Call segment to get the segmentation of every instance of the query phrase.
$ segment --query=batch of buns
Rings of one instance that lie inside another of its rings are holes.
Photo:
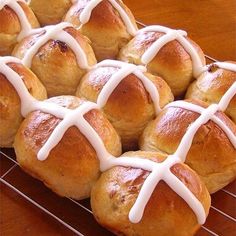
[[[236,62],[218,62],[206,66],[204,54],[198,45],[187,37],[187,32],[157,25],[149,26],[139,30],[132,14],[121,0],[33,0],[29,2],[13,0],[0,0],[0,147],[14,147],[18,163],[24,171],[43,182],[48,187],[59,195],[79,200],[90,197],[94,216],[99,223],[117,235],[142,236],[166,235],[187,236],[193,235],[205,221],[211,204],[210,195],[224,187],[236,178]]]

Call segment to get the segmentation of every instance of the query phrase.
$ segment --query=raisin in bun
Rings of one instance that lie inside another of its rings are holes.
[[[136,23],[134,18],[131,12],[125,5],[121,0],[107,1],[109,0],[97,1],[96,0],[88,1],[78,0],[69,10],[65,16],[64,20],[71,23],[80,29],[81,33],[88,37],[91,41],[97,60],[100,61],[104,59],[115,59],[121,47],[123,47],[132,37],[135,33],[137,29]]]
[[[0,147],[11,147],[16,133],[23,119],[21,110],[22,106],[20,97],[18,92],[21,92],[21,87],[17,92],[17,83],[21,82],[26,88],[32,96],[40,100],[46,99],[47,97],[46,90],[36,76],[27,68],[21,64],[20,60],[16,60],[16,58],[10,57],[0,57],[0,124]]]
[[[205,60],[204,55],[201,49],[197,44],[187,37],[186,31],[174,30],[161,26],[149,26],[138,31],[134,38],[126,45],[121,50],[118,57],[120,60],[140,65],[146,65],[149,72],[155,75],[159,75],[167,82],[175,96],[181,96],[186,90],[191,81],[198,76],[202,68],[205,64]]]
[[[27,35],[30,32],[31,28],[36,28],[40,26],[34,14],[28,5],[24,1],[10,0],[8,1],[1,1],[0,4],[0,56],[4,56],[11,55],[12,50],[19,40],[21,40],[23,36]]]
[[[200,75],[198,79],[193,82],[189,87],[186,94],[186,98],[195,99],[199,99],[209,104],[218,103],[224,94],[230,87],[234,83],[236,82],[236,62],[220,62],[214,63],[207,66],[207,70]],[[234,122],[236,125],[236,95],[234,95],[229,104],[225,112]]]
[[[137,150],[139,137],[142,133],[148,122],[155,118],[160,111],[160,109],[173,100],[173,96],[169,87],[164,80],[157,76],[155,76],[145,72],[145,68],[138,67],[132,64],[110,60],[105,60],[97,65],[83,77],[77,90],[76,95],[79,97],[84,97],[93,102],[97,102],[121,137],[123,148],[123,150]]]
[[[235,179],[236,175],[236,125],[222,112],[217,109],[216,105],[213,105],[206,110],[207,106],[204,102],[195,100],[197,101],[179,101],[171,103],[163,110],[155,120],[149,123],[140,139],[140,148],[143,150],[148,150],[159,151],[170,154],[174,153],[176,151],[183,156],[183,161],[199,174],[204,181],[210,193],[213,193],[222,188]],[[201,118],[199,113],[202,113]]]
[[[194,212],[184,200],[167,183],[161,180],[155,187],[145,207],[141,220],[132,224],[130,215],[133,207],[142,190],[150,175],[150,171],[147,171],[141,168],[127,167],[120,165],[112,168],[103,173],[92,189],[91,198],[91,204],[94,216],[100,224],[117,235],[138,236],[157,236],[165,236],[169,235],[178,236],[188,236],[193,235],[199,229],[200,225]],[[171,174],[165,174],[176,178],[182,184],[180,188],[191,192],[192,196],[198,201],[202,208],[203,214],[207,215],[210,207],[210,196],[204,184],[196,173],[186,165],[182,163],[177,163],[170,168]],[[166,158],[166,155],[154,152],[145,152],[140,151],[136,152],[129,152],[122,155],[128,158],[137,158],[151,160],[154,162],[163,163]],[[150,188],[146,188],[146,196],[151,192]]]
[[[13,55],[21,59],[25,65],[27,65],[38,77],[46,87],[49,97],[60,95],[74,95],[79,82],[81,78],[86,72],[90,66],[96,64],[96,59],[88,40],[76,29],[68,23],[62,23],[57,25],[49,26],[36,30],[29,36],[23,39],[15,48],[13,52]]]
[[[42,26],[56,24],[61,22],[63,17],[66,13],[72,4],[72,1],[70,0],[31,0],[29,5],[32,9],[37,17],[39,21]]]
[[[58,115],[64,115],[64,119],[59,118],[49,112],[45,112],[41,110],[36,110],[28,115],[21,125],[17,133],[14,144],[17,159],[22,169],[34,177],[44,182],[45,185],[61,196],[71,197],[75,199],[81,199],[89,197],[91,188],[98,178],[100,174],[99,165],[99,161],[94,146],[89,142],[87,137],[84,132],[84,125],[80,124],[84,122],[92,127],[103,142],[108,151],[114,155],[120,155],[121,151],[121,146],[119,137],[112,126],[99,109],[89,109],[83,116],[82,120],[80,116],[80,110],[77,110],[78,113],[72,119],[71,125],[68,125],[68,120],[71,114],[78,109],[86,109],[88,102],[72,96],[60,96],[49,99],[45,102],[58,105],[51,110],[58,113]],[[47,109],[48,105],[41,109]],[[42,150],[46,148],[46,153]],[[82,126],[79,129],[77,125]],[[68,108],[70,113],[68,115]]]

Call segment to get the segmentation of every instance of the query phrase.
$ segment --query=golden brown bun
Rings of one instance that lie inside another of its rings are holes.
[[[44,182],[48,187],[61,196],[71,197],[75,199],[80,199],[90,197],[90,191],[92,186],[100,175],[99,166],[99,161],[96,152],[87,139],[79,130],[77,127],[73,126],[66,131],[62,139],[56,147],[52,149],[48,157],[45,161],[39,161],[36,156],[40,149],[47,140],[52,132],[60,121],[61,120],[52,115],[38,111],[34,111],[28,115],[20,127],[15,139],[14,146],[18,162],[23,169],[24,170],[34,177]],[[107,119],[106,119],[101,111],[97,110],[91,110],[83,116],[96,131],[103,141],[108,151],[114,155],[120,155],[121,151],[121,145],[119,137],[114,129]],[[84,103],[84,101],[78,98],[71,96],[60,96],[49,99],[48,101],[59,104],[70,109],[74,109]]]
[[[183,47],[177,40],[175,40],[170,42],[163,46],[151,62],[147,64],[147,68],[150,73],[161,76],[169,85],[174,95],[177,96],[183,95],[193,78],[193,74],[192,61],[190,56]],[[158,39],[163,35],[163,33],[155,32],[143,32],[137,34],[127,45],[122,48],[119,54],[119,58],[120,60],[140,65],[141,63],[141,58],[145,51]],[[196,48],[201,58],[203,63],[205,64],[205,60],[204,55],[202,51],[198,45],[191,40],[192,39],[187,38],[192,45]]]
[[[213,64],[209,67],[209,70],[205,72],[196,80],[190,85],[187,91],[186,98],[197,99],[199,99],[207,103],[207,104],[218,103],[227,90],[231,87],[234,82],[236,82],[236,72],[231,71],[223,69],[220,68]],[[225,112],[234,122],[236,125],[236,94],[231,100]],[[236,64],[236,62],[230,62],[235,64]]]
[[[42,26],[56,24],[61,22],[63,17],[66,13],[71,5],[72,5],[71,0],[31,0],[30,2],[30,6],[34,12],[37,17],[39,21]]]
[[[150,120],[155,119],[155,111],[152,99],[141,81],[133,74],[131,74],[123,79],[119,85],[114,90],[103,109],[104,112],[121,137],[123,150],[137,150],[139,137]],[[112,67],[99,67],[92,70],[83,77],[77,90],[76,95],[80,97],[84,97],[91,101],[96,102],[99,94],[103,87],[113,74],[117,72],[118,68]],[[154,76],[145,72],[145,76],[153,82],[160,95],[160,106],[162,107],[173,100],[173,96],[169,87],[160,77]]]
[[[93,9],[89,22],[82,26],[80,30],[82,34],[86,35],[91,41],[97,60],[100,61],[106,59],[115,59],[121,47],[122,47],[131,39],[131,35],[127,31],[126,27],[117,10],[113,7],[109,1],[105,0],[101,2]],[[64,19],[65,21],[70,22],[77,27],[81,25],[79,18],[81,11],[86,5],[87,1],[78,0],[78,3],[72,6],[66,15]],[[137,28],[134,17],[129,9],[124,5],[122,1],[118,0],[116,2],[121,5],[126,12],[130,18],[134,26]]]
[[[7,6],[4,6],[0,11],[0,56],[3,56],[10,55],[14,47],[17,43],[17,38],[19,34],[21,31],[21,24],[16,13],[12,9]],[[32,27],[34,28],[39,27],[39,24],[34,14],[27,4],[23,2],[18,2],[18,3],[22,8]]]
[[[35,73],[45,86],[47,90],[49,97],[60,95],[74,95],[79,82],[81,78],[85,73],[86,71],[79,66],[77,62],[76,56],[72,50],[64,43],[60,41],[56,40],[50,40],[45,44],[44,44],[34,56],[32,60],[31,70]],[[92,49],[86,37],[83,36],[79,31],[72,27],[65,28],[65,30],[76,39],[76,40],[81,46],[87,56],[88,61],[89,65],[93,65],[96,63],[96,59]],[[17,45],[13,52],[13,55],[21,59],[27,52],[30,45],[38,40],[40,34],[36,34],[30,36],[26,38]]]
[[[7,79],[4,75],[0,73],[0,132],[0,147],[12,147],[13,141],[16,133],[23,119],[21,112],[21,102],[18,94],[13,86]],[[9,67],[11,68],[20,75],[26,86],[31,95],[37,99],[42,100],[47,98],[46,90],[38,79],[29,69],[25,67],[21,64],[15,63],[8,63]]]
[[[102,225],[117,235],[136,236],[187,236],[194,235],[200,226],[197,221],[195,214],[182,198],[177,195],[164,181],[159,182],[146,206],[142,220],[136,224],[131,223],[128,218],[129,211],[135,202],[139,192],[145,180],[150,172],[139,169],[117,166],[103,173],[93,188],[91,195],[91,204],[94,215],[97,221]],[[198,199],[202,203],[207,216],[210,206],[210,196],[205,186],[196,173],[184,164],[176,164],[170,169],[189,189]],[[130,152],[123,154],[124,156],[146,158],[158,162],[162,162],[167,156],[159,153],[137,151],[139,152]]]
[[[217,124],[210,120],[205,124],[200,127],[195,135],[185,163],[188,165],[200,175],[205,183],[210,193],[213,193],[222,188],[235,179],[236,175],[236,150],[225,133]],[[170,154],[173,154],[176,150],[182,138],[190,124],[196,120],[199,116],[197,113],[177,107],[170,107],[163,110],[157,118],[148,125],[140,139],[140,148],[143,150],[148,150],[159,151]],[[218,117],[231,129],[234,134],[236,134],[236,125],[222,112],[217,112],[216,115]],[[191,101],[196,104],[206,108],[206,104],[200,101]]]

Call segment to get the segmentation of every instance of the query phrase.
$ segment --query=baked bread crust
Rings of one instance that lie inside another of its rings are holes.
[[[89,197],[91,188],[98,178],[100,174],[99,163],[96,152],[84,135],[79,131],[77,127],[70,127],[65,133],[61,140],[52,150],[46,160],[40,162],[37,158],[37,154],[52,132],[61,120],[50,114],[44,113],[40,111],[34,111],[28,115],[21,125],[17,133],[14,144],[17,159],[22,169],[34,177],[41,180],[48,187],[61,196],[71,197],[75,199],[81,199]],[[96,131],[101,138],[109,152],[116,156],[121,154],[121,146],[119,137],[112,126],[100,110],[91,110],[83,116]],[[72,96],[60,96],[49,99],[48,101],[70,109],[74,109],[86,101]]]
[[[18,94],[13,86],[4,75],[0,73],[0,124],[1,122],[0,129],[0,147],[12,147],[13,141],[16,133],[23,119],[21,112],[21,103],[20,98]],[[19,74],[23,81],[30,94],[34,97],[39,100],[43,100],[47,98],[46,90],[42,84],[36,76],[27,68],[21,64],[17,63],[8,63],[7,65],[12,69]]]
[[[10,55],[13,49],[17,43],[17,37],[21,31],[22,27],[17,15],[10,7],[6,6],[4,6],[0,11],[0,56],[3,56]],[[33,28],[35,28],[39,27],[39,23],[30,7],[25,3],[25,2],[21,1],[17,3],[20,5],[24,12],[29,22]]]
[[[78,64],[75,53],[72,50],[67,44],[58,40],[50,40],[45,44],[44,44],[32,58],[31,70],[35,73],[45,86],[47,90],[49,97],[61,95],[74,95],[79,82],[81,78],[86,72],[86,70],[81,68]],[[87,58],[89,66],[96,64],[96,59],[92,49],[87,38],[82,35],[78,30],[72,27],[68,27],[64,30],[67,32],[79,43]],[[31,45],[35,43],[40,37],[43,33],[38,33],[29,36],[22,40],[15,48],[13,52],[13,55],[21,59],[22,59],[27,52]]]
[[[127,31],[126,25],[123,22],[119,14],[116,9],[114,9],[110,2],[106,0],[100,2],[93,10],[89,22],[83,25],[80,29],[81,33],[89,38],[97,59],[99,61],[106,59],[115,59],[117,56],[119,51],[132,37]],[[71,23],[76,27],[79,27],[81,24],[79,17],[82,10],[86,6],[87,2],[79,0],[78,2],[71,7],[65,16],[64,20]],[[125,5],[121,0],[115,0],[126,12],[135,28],[137,28],[136,23],[134,17],[129,9]]]
[[[70,0],[39,0],[31,0],[29,5],[32,9],[37,17],[39,21],[42,26],[56,24],[61,22],[63,17],[66,13],[72,4],[72,1]]]
[[[160,76],[167,82],[175,96],[181,96],[186,90],[188,86],[193,79],[193,69],[192,60],[190,56],[183,47],[177,40],[173,40],[162,47],[154,58],[151,62],[147,64],[147,68],[150,73]],[[159,38],[164,35],[164,33],[156,32],[139,32],[130,42],[121,49],[118,58],[119,60],[139,65],[142,65],[141,58],[145,51]],[[193,46],[197,51],[204,65],[205,63],[205,58],[203,53],[201,49],[197,44],[187,37],[186,37]]]
[[[92,189],[91,198],[91,204],[94,215],[97,221],[102,225],[117,235],[138,236],[153,236],[157,235],[164,236],[170,235],[177,236],[188,236],[193,235],[199,228],[195,215],[185,202],[163,181],[159,182],[146,206],[142,220],[138,223],[134,224],[129,221],[128,215],[131,208],[136,200],[140,190],[145,180],[150,173],[141,169],[137,169],[128,167],[117,166],[103,173]],[[206,214],[208,214],[210,203],[210,196],[204,184],[196,173],[186,165],[178,163],[174,165],[171,170],[191,191],[199,200],[203,204]],[[140,151],[136,152],[127,152],[121,156],[136,157],[150,159],[157,162],[161,162],[166,159],[166,155],[155,152],[147,152]]]
[[[189,99],[197,99],[201,100],[205,102],[209,105],[214,103],[218,103],[222,97],[226,92],[232,85],[236,80],[236,72],[235,72],[220,68],[217,65],[214,64],[210,65],[207,71],[201,74],[199,78],[192,83],[189,87],[186,94],[186,98]],[[236,94],[231,100],[225,112],[234,122],[236,125]],[[236,64],[236,62],[229,62],[235,64]]]
[[[236,150],[225,133],[217,124],[210,120],[199,128],[195,135],[190,149],[187,155],[185,163],[198,173],[205,183],[210,193],[213,193],[222,188],[235,179],[236,175]],[[140,139],[140,146],[141,150],[162,151],[160,152],[171,154],[175,152],[181,140],[189,126],[193,122],[199,117],[199,114],[179,107],[168,107],[162,111],[158,117],[153,121],[151,121],[144,131]],[[234,134],[236,134],[236,125],[222,112],[217,112],[215,115],[219,118],[231,129]],[[208,106],[202,101],[192,100],[191,102],[205,108]]]
[[[113,91],[108,100],[103,108],[103,110],[107,117],[121,137],[123,148],[123,150],[137,150],[139,138],[149,121],[150,121],[156,117],[155,110],[152,99],[141,81],[134,74],[130,74],[122,80],[119,84]],[[99,94],[104,86],[119,69],[115,67],[98,67],[87,73],[82,79],[76,93],[76,96],[85,98],[93,102],[96,102]],[[154,76],[149,73],[143,73],[150,81],[152,81],[159,94],[159,101],[160,107],[164,107],[169,102],[173,101],[173,96],[169,87],[164,80],[157,76]]]

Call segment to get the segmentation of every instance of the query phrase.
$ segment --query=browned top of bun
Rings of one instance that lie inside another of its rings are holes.
[[[228,167],[230,162],[232,165],[235,161],[236,150],[223,130],[213,121],[209,120],[206,124],[201,125],[194,136],[192,144],[187,156],[186,162],[191,166],[193,164],[196,171],[203,176],[213,173],[220,172],[223,167]],[[190,124],[191,124],[201,115],[195,112],[174,106],[163,110],[157,118],[147,126],[140,141],[141,150],[159,150],[165,153],[171,154],[174,153]],[[234,134],[236,134],[236,125],[222,112],[218,111],[215,115],[223,121]],[[191,102],[202,107],[206,108],[208,104],[197,100],[191,100]],[[218,156],[216,162],[215,160],[216,156]]]
[[[184,48],[181,43],[176,40],[173,40],[162,47],[157,54],[150,64],[150,69],[153,69],[155,73],[157,69],[153,68],[155,65],[155,63],[165,64],[171,66],[172,70],[177,70],[181,68],[186,61],[191,60],[191,58]],[[133,59],[135,64],[141,64],[141,57],[144,53],[153,43],[164,35],[164,33],[158,32],[139,32],[128,44],[123,50],[122,54],[127,55],[127,58]],[[186,37],[189,42],[194,46],[202,58],[203,61],[205,61],[204,55],[200,47],[193,41],[190,38]]]
[[[141,119],[150,112],[154,115],[155,113],[153,106],[151,112],[150,109],[146,110],[153,102],[148,92],[141,81],[136,75],[132,74],[125,77],[113,91],[108,100],[104,108],[105,112],[118,118],[122,117],[129,120]],[[82,80],[78,89],[78,95],[87,98],[92,101],[96,102],[99,94],[103,87],[115,72],[116,73],[119,69],[115,67],[98,67],[85,75]],[[160,97],[160,106],[162,107],[173,100],[173,96],[168,85],[160,77],[154,76],[148,73],[145,73],[145,76],[152,81],[159,93]]]
[[[89,22],[85,24],[85,28],[86,28],[85,32],[92,30],[95,38],[97,33],[99,38],[99,32],[102,33],[106,32],[112,35],[113,36],[120,36],[122,31],[126,32],[126,28],[119,14],[109,1],[105,0],[103,1],[102,1],[93,9]],[[82,23],[79,20],[80,13],[84,9],[88,2],[86,1],[81,1],[79,0],[78,3],[73,5],[68,12],[65,17],[66,22],[68,20],[74,25],[78,26]],[[122,1],[118,0],[115,1],[124,9],[134,25],[135,27],[136,25],[135,20],[131,12],[125,5]]]
[[[58,40],[49,40],[47,43],[42,46],[36,54],[40,57],[40,55],[44,55],[44,57],[47,57],[47,55],[54,55],[55,57],[54,59],[59,61],[61,56],[64,54],[68,60],[73,61],[71,60],[77,61],[75,55],[71,49],[65,43]],[[78,30],[73,27],[68,27],[64,29],[64,30],[74,37],[84,51],[87,56],[89,64],[94,64],[96,60],[87,38],[81,34]],[[31,46],[33,43],[37,42],[38,38],[44,34],[44,33],[43,29],[41,33],[34,34],[27,37],[22,40],[15,48],[13,52],[13,55],[17,56],[18,58],[22,59],[25,54],[27,51]],[[32,62],[34,60],[34,56],[33,58]]]
[[[144,170],[130,167],[117,166],[103,173],[92,191],[91,203],[96,219],[103,225],[116,233],[120,232],[126,235],[131,235],[138,231],[142,235],[153,235],[157,232],[161,235],[181,235],[193,234],[197,230],[198,226],[194,213],[182,199],[163,181],[159,182],[151,196],[146,206],[142,220],[136,224],[132,224],[128,218],[129,212],[136,200],[143,184],[145,180],[148,176],[149,172]],[[210,207],[210,196],[205,186],[196,173],[184,164],[180,163],[175,165],[171,168],[171,172],[185,184],[189,189],[199,200],[202,203],[207,215]],[[140,151],[136,152],[130,152],[123,154],[123,156],[144,158],[159,162],[165,161],[166,155],[154,152],[145,152]],[[181,219],[188,219],[188,223],[184,221]],[[173,233],[169,231],[175,229]],[[163,222],[168,222],[167,224]]]
[[[19,20],[17,15],[14,10],[7,6],[4,6],[0,11],[0,31],[1,33],[10,34],[18,34],[21,30],[21,24]],[[39,24],[33,12],[28,5],[24,2],[18,2],[19,6],[20,5],[33,28],[38,27],[39,27]]]
[[[24,122],[25,126],[24,137],[27,141],[27,145],[32,146],[30,147],[35,150],[36,154],[39,150],[47,140],[57,125],[60,123],[61,119],[58,118],[50,114],[39,111],[35,111],[28,115]],[[92,110],[87,113],[84,116],[87,121],[96,131],[103,141],[106,147],[109,151],[115,155],[120,154],[120,148],[119,137],[110,123],[104,116],[102,112],[98,110]],[[82,156],[96,155],[94,149],[89,142],[86,137],[82,134],[78,128],[73,126],[67,130],[59,144],[53,149],[52,153],[57,153],[57,155],[63,155],[63,153],[73,152],[74,148],[78,145],[85,148],[81,148],[81,153],[76,153],[77,157]],[[59,105],[70,109],[74,109],[84,103],[85,101],[75,97],[71,96],[59,96],[46,100],[49,102],[55,103]],[[65,146],[68,146],[69,144],[70,148],[63,150]],[[113,139],[114,143],[111,143],[111,139]],[[51,158],[51,155],[48,157]]]
[[[226,92],[232,85],[236,80],[236,72],[231,71],[220,68],[216,65],[212,64],[207,71],[201,74],[199,78],[192,83],[189,87],[186,94],[186,98],[199,99],[209,104],[215,103],[219,103],[219,102],[222,97]],[[236,95],[234,95],[229,104],[226,111],[226,113],[236,124]],[[236,64],[236,62],[229,62],[235,64]]]
[[[38,99],[46,99],[47,95],[45,89],[39,81],[37,77],[27,68],[21,64],[19,63],[12,62],[7,64],[10,68],[16,72],[22,79],[27,89],[32,96]],[[12,84],[7,79],[4,74],[0,73],[0,85],[1,97],[4,98],[4,97],[9,99],[4,100],[4,99],[0,101],[1,109],[12,109],[11,108],[11,106],[20,105],[20,98]],[[1,115],[6,115],[9,114],[2,111],[4,110],[1,110]],[[9,101],[11,100],[10,104],[6,105],[6,101],[10,102]]]

